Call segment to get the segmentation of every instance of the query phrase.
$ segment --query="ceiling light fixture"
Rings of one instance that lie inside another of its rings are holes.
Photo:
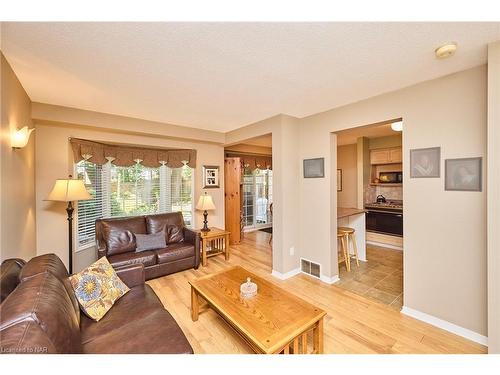
[[[457,49],[457,43],[455,42],[451,42],[443,45],[435,49],[435,52],[436,58],[440,59],[444,59],[454,55]]]
[[[403,124],[401,120],[396,122],[395,122],[391,124],[391,128],[393,131],[397,131],[399,132],[403,130]]]

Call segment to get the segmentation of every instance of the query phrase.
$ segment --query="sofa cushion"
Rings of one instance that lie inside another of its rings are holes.
[[[148,233],[153,233],[164,232],[166,237],[166,242],[167,244],[183,242],[184,240],[184,229],[185,225],[182,213],[178,212],[173,212],[175,213],[170,213],[154,215],[150,215],[146,216],[146,224]]]
[[[152,289],[146,283],[131,289],[128,293],[118,300],[110,311],[97,323],[84,315],[81,318],[81,326],[82,344],[85,344],[99,337],[104,336],[117,329],[120,329],[133,321],[141,319],[153,313],[159,309],[163,310],[162,304]]]
[[[82,271],[70,277],[71,283],[81,307],[85,314],[98,322],[112,307],[116,301],[130,290],[119,278],[116,274],[113,268],[104,256]]]
[[[18,286],[0,306],[0,330],[10,330],[7,339],[11,342],[22,342],[21,335],[26,333],[21,329],[11,330],[15,325],[27,323],[38,325],[52,345],[54,350],[59,353],[81,353],[81,341],[79,320],[64,286],[59,279],[49,272],[44,272],[24,280]],[[39,337],[34,337],[39,342],[48,341]],[[34,329],[35,335],[42,335],[39,330]],[[5,339],[7,332],[3,335]]]
[[[66,290],[75,310],[75,314],[79,317],[79,305],[68,277],[69,275],[67,270],[61,259],[56,254],[51,253],[49,254],[45,254],[35,257],[28,261],[21,271],[19,277],[21,281],[25,280],[40,273],[49,272],[61,281]]]
[[[128,252],[134,252],[136,249],[136,240],[134,234],[147,234],[145,221],[144,217],[140,216],[138,217],[126,218],[104,219],[98,220],[95,225],[99,227],[100,235],[105,243],[107,251],[107,256],[125,253]]]
[[[192,354],[193,350],[184,334],[178,325],[169,313],[165,310],[157,310],[157,311],[139,319],[131,321],[119,329],[114,330],[105,335],[102,335],[83,345],[83,349],[84,353],[96,353],[151,354],[157,353],[168,354]]]
[[[135,234],[137,246],[136,248],[136,252],[164,248],[166,245],[166,238],[164,232],[160,232],[156,233],[150,234],[143,235],[145,234]]]
[[[7,298],[8,295],[16,288],[19,283],[19,275],[22,268],[24,264],[22,260],[16,259],[8,259],[1,263],[0,270],[0,303]]]
[[[190,244],[184,243],[176,243],[168,245],[165,249],[154,250],[157,256],[157,261],[159,264],[171,262],[182,259],[190,257],[194,257],[194,246]]]
[[[114,255],[108,257],[108,260],[113,267],[119,267],[128,265],[139,264],[144,264],[145,267],[150,266],[156,264],[156,255],[153,251],[149,250],[148,251],[136,252],[132,252]]]

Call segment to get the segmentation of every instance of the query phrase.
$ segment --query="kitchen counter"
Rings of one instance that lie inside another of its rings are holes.
[[[366,216],[365,214],[366,210],[357,208],[337,207],[337,227],[349,227],[355,229],[355,235],[358,252],[358,256],[360,261],[367,261],[366,256]]]
[[[362,214],[366,212],[366,210],[362,209],[353,208],[349,208],[337,207],[337,217],[338,219],[355,215]]]

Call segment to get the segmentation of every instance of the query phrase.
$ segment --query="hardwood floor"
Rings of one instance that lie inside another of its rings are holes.
[[[226,322],[210,309],[200,314],[198,322],[191,321],[190,308],[190,288],[188,281],[237,264],[282,287],[309,302],[327,311],[324,321],[324,353],[486,353],[485,347],[404,315],[392,308],[333,285],[328,285],[312,277],[302,274],[283,281],[271,276],[271,249],[268,243],[269,234],[259,231],[245,234],[242,244],[231,247],[231,258],[227,263],[222,256],[210,258],[207,267],[201,267],[197,270],[190,270],[148,281],[168,310],[176,320],[186,335],[196,353],[228,354],[233,353],[251,353],[250,348],[232,329]]]
[[[344,263],[339,264],[339,275],[340,281],[334,285],[336,286],[389,306],[399,311],[403,305],[403,251],[395,250],[369,245],[367,245],[367,258],[369,262],[360,262],[359,267],[351,260],[351,272],[347,272]]]

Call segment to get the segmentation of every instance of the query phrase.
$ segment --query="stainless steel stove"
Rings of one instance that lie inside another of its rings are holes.
[[[385,202],[376,202],[365,204],[365,209],[367,210],[366,219],[366,228],[368,231],[396,236],[403,236],[403,202],[395,200],[388,200]]]
[[[388,210],[386,209],[402,211],[403,209],[403,202],[399,200],[389,200],[385,202],[377,202],[369,203],[365,204],[365,208],[367,209],[371,209]]]

